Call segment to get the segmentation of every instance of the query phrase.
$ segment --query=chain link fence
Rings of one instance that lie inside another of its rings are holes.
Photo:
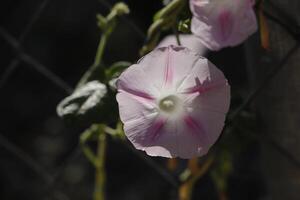
[[[113,3],[105,0],[87,2],[81,1],[59,1],[41,0],[42,1],[16,2],[17,7],[10,16],[15,18],[6,20],[6,24],[0,26],[0,39],[3,44],[1,50],[6,57],[1,63],[0,88],[2,102],[1,109],[3,126],[0,130],[1,168],[2,184],[6,184],[0,190],[2,194],[1,199],[56,199],[60,200],[77,199],[90,199],[92,192],[93,176],[91,168],[82,154],[77,141],[83,127],[71,128],[66,125],[55,116],[55,106],[64,97],[71,93],[78,78],[85,70],[84,65],[88,66],[95,49],[95,39],[99,33],[96,28],[94,16],[98,12],[107,12]],[[119,154],[119,158],[109,158],[107,169],[108,177],[115,177],[108,181],[107,191],[111,199],[173,199],[179,186],[175,176],[163,167],[163,160],[146,157],[127,146],[111,140],[110,150],[114,156]],[[134,55],[145,39],[144,31],[147,23],[151,20],[149,16],[143,24],[140,20],[125,18],[121,20],[121,34],[116,34],[114,38],[120,37],[114,45],[118,47],[108,47],[107,60],[114,60],[114,55],[134,60]],[[265,16],[287,30],[298,41],[287,54],[258,86],[251,93],[231,117],[231,121],[237,118],[244,109],[248,107],[263,90],[270,80],[276,76],[285,65],[294,52],[299,49],[299,34],[287,23],[284,16],[276,17],[265,9]],[[255,136],[272,146],[276,150],[289,159],[294,166],[300,167],[299,160],[275,141],[268,137]],[[133,5],[132,10],[137,10],[134,17],[143,15],[142,2],[128,1]],[[203,184],[209,179],[205,176],[199,192],[210,189],[210,184]],[[146,13],[150,15],[161,5],[156,2]],[[152,193],[146,190],[154,188],[162,192]],[[73,42],[83,34],[84,36],[78,44]],[[135,183],[131,182],[130,177],[143,177],[142,179],[134,178]],[[129,49],[133,49],[135,53],[123,53]],[[64,45],[63,50],[58,50],[60,42]],[[126,156],[122,158],[126,154],[133,154],[133,159]],[[127,36],[131,36],[131,41],[125,41]],[[256,193],[261,193],[262,188],[258,188]],[[73,19],[84,15],[83,19]],[[32,52],[38,53],[39,59]],[[8,4],[9,9],[14,6]],[[148,1],[146,5],[152,5]],[[58,34],[62,31],[66,34]],[[166,190],[171,192],[163,193]],[[51,56],[46,55],[51,52]],[[78,56],[83,58],[74,58]]]

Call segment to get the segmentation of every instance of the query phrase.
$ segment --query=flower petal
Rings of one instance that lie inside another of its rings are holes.
[[[178,92],[185,95],[184,97],[186,104],[190,104],[197,96],[198,99],[198,104],[209,109],[219,112],[223,113],[227,113],[230,103],[230,88],[222,72],[210,62],[205,59],[203,61],[194,67],[190,73],[184,80],[178,89]]]
[[[162,128],[160,131],[160,136],[146,146],[145,151],[148,155],[153,156],[160,156],[164,157],[171,158],[177,157],[178,153],[177,154],[178,149],[177,140],[177,135],[176,124],[172,124],[169,120]]]
[[[146,145],[159,136],[158,134],[164,123],[165,122],[156,122],[158,117],[158,113],[153,103],[149,101],[126,92],[121,91],[117,95],[117,99],[119,106],[119,111],[121,120],[124,125],[125,134],[137,149],[143,149]]]
[[[257,23],[256,16],[253,10],[251,10],[249,11],[242,14],[244,15],[240,18],[243,18],[243,24],[240,23],[239,25],[240,26],[235,28],[233,34],[231,34],[238,37],[231,37],[231,39],[229,42],[230,46],[235,46],[241,43],[241,41],[243,41],[247,39],[250,35],[256,32],[258,28]]]
[[[254,2],[250,0],[221,0],[223,1],[215,0],[190,0],[190,7],[193,14],[192,22],[191,27],[192,33],[196,35],[202,42],[208,48],[212,50],[218,50],[224,47],[235,46],[241,43],[257,30],[257,24],[255,15],[252,7]]]
[[[156,95],[159,90],[152,84],[152,80],[146,74],[140,66],[136,65],[132,65],[132,66],[123,72],[117,81],[117,87],[118,91],[121,91],[126,92],[138,97],[144,98],[149,100],[153,100],[155,95]]]
[[[151,114],[156,113],[155,104],[151,101],[147,101],[149,100],[139,97],[138,97],[129,93],[120,91],[116,96],[119,106],[119,110],[121,121],[124,123],[138,119],[143,118],[143,119],[147,117],[147,116]]]
[[[165,51],[164,53],[169,55],[169,58],[171,58],[171,62],[170,60],[169,63],[168,67],[171,68],[172,76],[172,92],[175,92],[179,85],[181,85],[185,78],[190,74],[192,70],[195,65],[202,65],[199,63],[206,62],[206,59],[202,57],[198,54],[184,47],[175,46],[171,45],[166,48],[158,48],[161,49],[169,49],[169,54]],[[164,75],[166,78],[166,69]]]
[[[216,37],[219,39],[216,39],[225,43],[228,38],[230,38],[231,35],[233,31],[235,21],[234,23],[234,21],[233,14],[228,10],[224,10],[220,12],[218,16],[218,24],[216,27],[220,29],[217,31],[216,32]]]
[[[173,158],[177,157],[187,159],[197,156],[203,155],[205,153],[202,147],[203,141],[199,140],[198,134],[194,134],[188,130],[186,125],[181,121],[171,120],[173,121],[168,121],[161,131],[160,137],[153,143],[149,146],[145,148],[146,153],[151,156],[160,156],[164,157]]]
[[[208,149],[208,142],[209,142],[207,138],[208,133],[204,126],[203,122],[200,121],[193,117],[187,114],[184,118],[184,126],[183,124],[184,130],[180,132],[179,131],[178,138],[180,150],[179,156],[183,158],[191,158],[201,156],[207,153]]]
[[[124,126],[124,130],[127,137],[131,142],[134,146],[137,149],[145,151],[148,155],[155,156],[159,156],[166,157],[170,158],[175,156],[174,152],[177,148],[176,143],[176,135],[167,131],[166,125],[167,125],[166,121],[158,116],[157,113],[153,113],[125,123]]]
[[[196,35],[200,40],[208,49],[216,51],[222,48],[223,44],[220,44],[220,42],[214,39],[212,34],[211,31],[211,25],[208,24],[203,21],[202,21],[195,17],[193,17],[192,20],[191,25],[191,29],[192,33]]]
[[[196,53],[184,47],[175,46],[171,45],[172,46],[158,48],[154,50],[150,53],[143,57],[137,64],[130,67],[120,76],[118,83],[118,89],[126,91],[139,96],[142,96],[148,99],[154,98],[161,97],[161,94],[168,90],[176,89],[176,86],[181,84],[182,80],[187,76],[196,62],[201,62],[201,57]]]
[[[193,132],[189,127],[189,125],[185,124],[184,121],[178,121],[174,120],[168,122],[161,119],[159,117],[156,113],[152,113],[143,117],[125,123],[124,128],[126,135],[128,138],[137,149],[145,151],[148,155],[153,156],[160,156],[170,158],[178,157],[187,159],[192,157],[204,155],[207,151],[207,144],[206,140],[203,140],[203,132]]]
[[[147,55],[136,65],[130,67],[119,77],[117,100],[119,104],[120,116],[124,126],[125,134],[137,149],[144,150],[148,155],[155,156],[189,158],[204,155],[217,139],[221,132],[229,105],[230,94],[229,87],[223,73],[207,60],[187,48],[174,46],[169,46],[156,49]],[[161,105],[161,100],[164,103],[171,103],[176,109],[165,110]]]
[[[178,158],[188,159],[206,154],[210,145],[207,144],[205,137],[206,137],[202,131],[202,130],[195,127],[192,130],[189,124],[182,120],[180,121],[172,120],[174,121],[168,121],[161,131],[160,137],[149,146],[144,149],[148,155],[153,156],[161,156],[171,158],[180,157]],[[198,124],[198,120],[196,123]]]
[[[149,95],[154,98],[160,96],[161,88],[164,88],[166,86],[172,85],[173,79],[173,48],[169,47],[160,48],[156,49],[140,59],[136,65],[131,66],[120,76],[119,80],[118,89],[122,90],[125,88],[129,88],[133,91],[138,91],[138,93],[141,91]]]
[[[216,141],[220,135],[224,126],[225,116],[225,114],[218,112],[213,111],[199,107],[197,109],[197,107],[191,111],[188,115],[188,118],[193,120],[193,123],[197,125],[196,127],[192,127],[196,125],[190,125],[190,124],[186,122],[187,128],[187,130],[192,131],[199,131],[198,134],[202,135],[198,141],[198,146],[199,150],[195,152],[191,152],[191,149],[186,148],[182,150],[181,155],[186,155],[201,156],[207,153],[209,149]],[[182,142],[181,146],[183,146],[184,144],[184,140],[189,139],[189,137],[182,135],[182,138],[178,140]],[[189,144],[185,144],[187,147],[188,145]],[[198,126],[200,127],[198,129],[197,126]]]

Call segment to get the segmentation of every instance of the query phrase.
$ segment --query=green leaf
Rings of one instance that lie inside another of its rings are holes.
[[[190,25],[191,21],[190,19],[185,19],[187,20],[183,20],[179,21],[178,28],[179,31],[185,33],[191,33],[190,29]]]
[[[57,107],[57,112],[59,116],[63,118],[68,117],[74,117],[83,116],[87,114],[95,108],[103,105],[103,100],[107,93],[107,86],[97,81],[91,81],[80,87],[74,91],[74,93],[67,97],[62,101],[61,101]]]
[[[126,61],[118,61],[120,62],[116,62],[109,67],[105,72],[107,78],[110,80],[110,79],[118,77],[121,73],[131,65],[131,63]]]

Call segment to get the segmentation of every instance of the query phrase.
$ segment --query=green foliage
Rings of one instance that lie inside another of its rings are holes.
[[[186,0],[173,0],[163,8],[156,13],[153,18],[153,22],[151,26],[149,28],[147,32],[147,39],[145,44],[142,48],[140,52],[141,56],[149,52],[153,49],[154,49],[158,42],[162,31],[165,31],[175,27],[177,28],[177,21],[179,20],[179,16],[186,5]]]
[[[191,19],[186,19],[184,20],[180,20],[178,25],[178,29],[180,32],[187,33],[191,33],[190,28]]]
[[[105,180],[104,166],[105,158],[106,136],[110,135],[113,139],[124,140],[125,137],[121,121],[119,120],[115,98],[115,84],[119,75],[132,64],[126,61],[118,61],[109,66],[105,65],[102,59],[108,39],[118,23],[118,17],[129,13],[129,9],[125,3],[117,3],[111,10],[107,17],[97,13],[97,24],[102,33],[100,39],[94,62],[80,79],[74,92],[60,103],[57,108],[57,112],[60,117],[74,121],[82,120],[87,121],[90,128],[83,132],[80,138],[80,145],[86,157],[94,166],[96,170],[96,177],[95,200],[103,200],[103,187]],[[247,146],[247,143],[255,131],[254,122],[255,117],[248,112],[242,112],[240,118],[233,123],[227,126],[219,143],[216,151],[209,155],[209,159],[204,162],[202,167],[198,167],[196,172],[187,167],[178,177],[183,185],[183,190],[188,194],[192,193],[193,186],[200,177],[210,169],[211,177],[215,183],[218,191],[225,192],[227,188],[227,180],[233,170],[233,157],[239,154],[241,150]],[[160,38],[162,32],[172,29],[177,36],[177,30],[186,33],[190,33],[190,13],[187,7],[187,0],[173,0],[155,14],[153,18],[153,22],[147,32],[147,36],[145,44],[142,48],[140,53],[143,55],[155,48]],[[245,132],[249,132],[249,137],[239,137],[233,133]],[[97,152],[89,146],[89,142],[97,142],[98,146]]]
[[[104,134],[104,131],[105,125],[101,124],[93,124],[93,125],[82,133],[80,137],[80,145],[83,151],[83,152],[89,161],[95,166],[99,165],[98,164],[97,161],[98,159],[94,152],[93,151],[88,145],[87,143],[90,141],[97,141],[101,134]]]
[[[71,95],[67,97],[62,101],[61,101],[57,107],[57,112],[59,116],[63,118],[74,117],[83,117],[87,115],[91,112],[96,108],[99,108],[103,107],[104,103],[103,99],[104,99],[107,93],[107,86],[97,81],[92,81],[87,83],[81,87],[75,90]]]
[[[215,162],[215,165],[212,169],[210,174],[218,190],[219,191],[223,192],[227,190],[227,184],[228,178],[232,171],[233,171],[232,160],[232,156],[230,152],[226,151],[222,151],[218,156],[218,157]]]
[[[111,11],[107,17],[102,16],[101,14],[97,14],[96,17],[98,21],[98,26],[102,31],[105,34],[111,34],[113,31],[116,25],[117,21],[117,17],[120,16],[131,13],[127,5],[122,2],[115,4]]]
[[[110,68],[106,68],[102,60],[103,54],[109,37],[113,31],[118,21],[118,17],[129,13],[129,9],[127,5],[123,3],[117,3],[112,9],[110,13],[105,17],[99,14],[97,15],[98,25],[102,32],[99,43],[94,62],[81,78],[78,83],[74,92],[59,103],[57,107],[57,112],[60,117],[72,121],[81,121],[89,123],[97,123],[102,121],[104,122],[110,119],[110,116],[114,116],[113,119],[118,117],[113,115],[117,112],[113,112],[115,107],[114,101],[109,100],[115,95],[110,92],[106,85],[110,83],[111,80],[115,78],[125,69],[131,64],[125,61],[116,62]]]
[[[112,78],[116,78],[127,68],[131,65],[131,63],[126,61],[119,61],[114,63],[113,63],[109,68],[105,70],[105,74],[108,81],[112,79]]]

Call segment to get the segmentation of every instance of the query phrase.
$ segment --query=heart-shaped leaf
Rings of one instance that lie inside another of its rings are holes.
[[[95,109],[103,104],[103,99],[106,95],[107,93],[107,89],[106,85],[103,84],[98,81],[91,81],[82,86],[74,91],[74,93],[67,97],[62,101],[61,101],[57,107],[57,112],[60,117],[83,116],[84,115]]]

